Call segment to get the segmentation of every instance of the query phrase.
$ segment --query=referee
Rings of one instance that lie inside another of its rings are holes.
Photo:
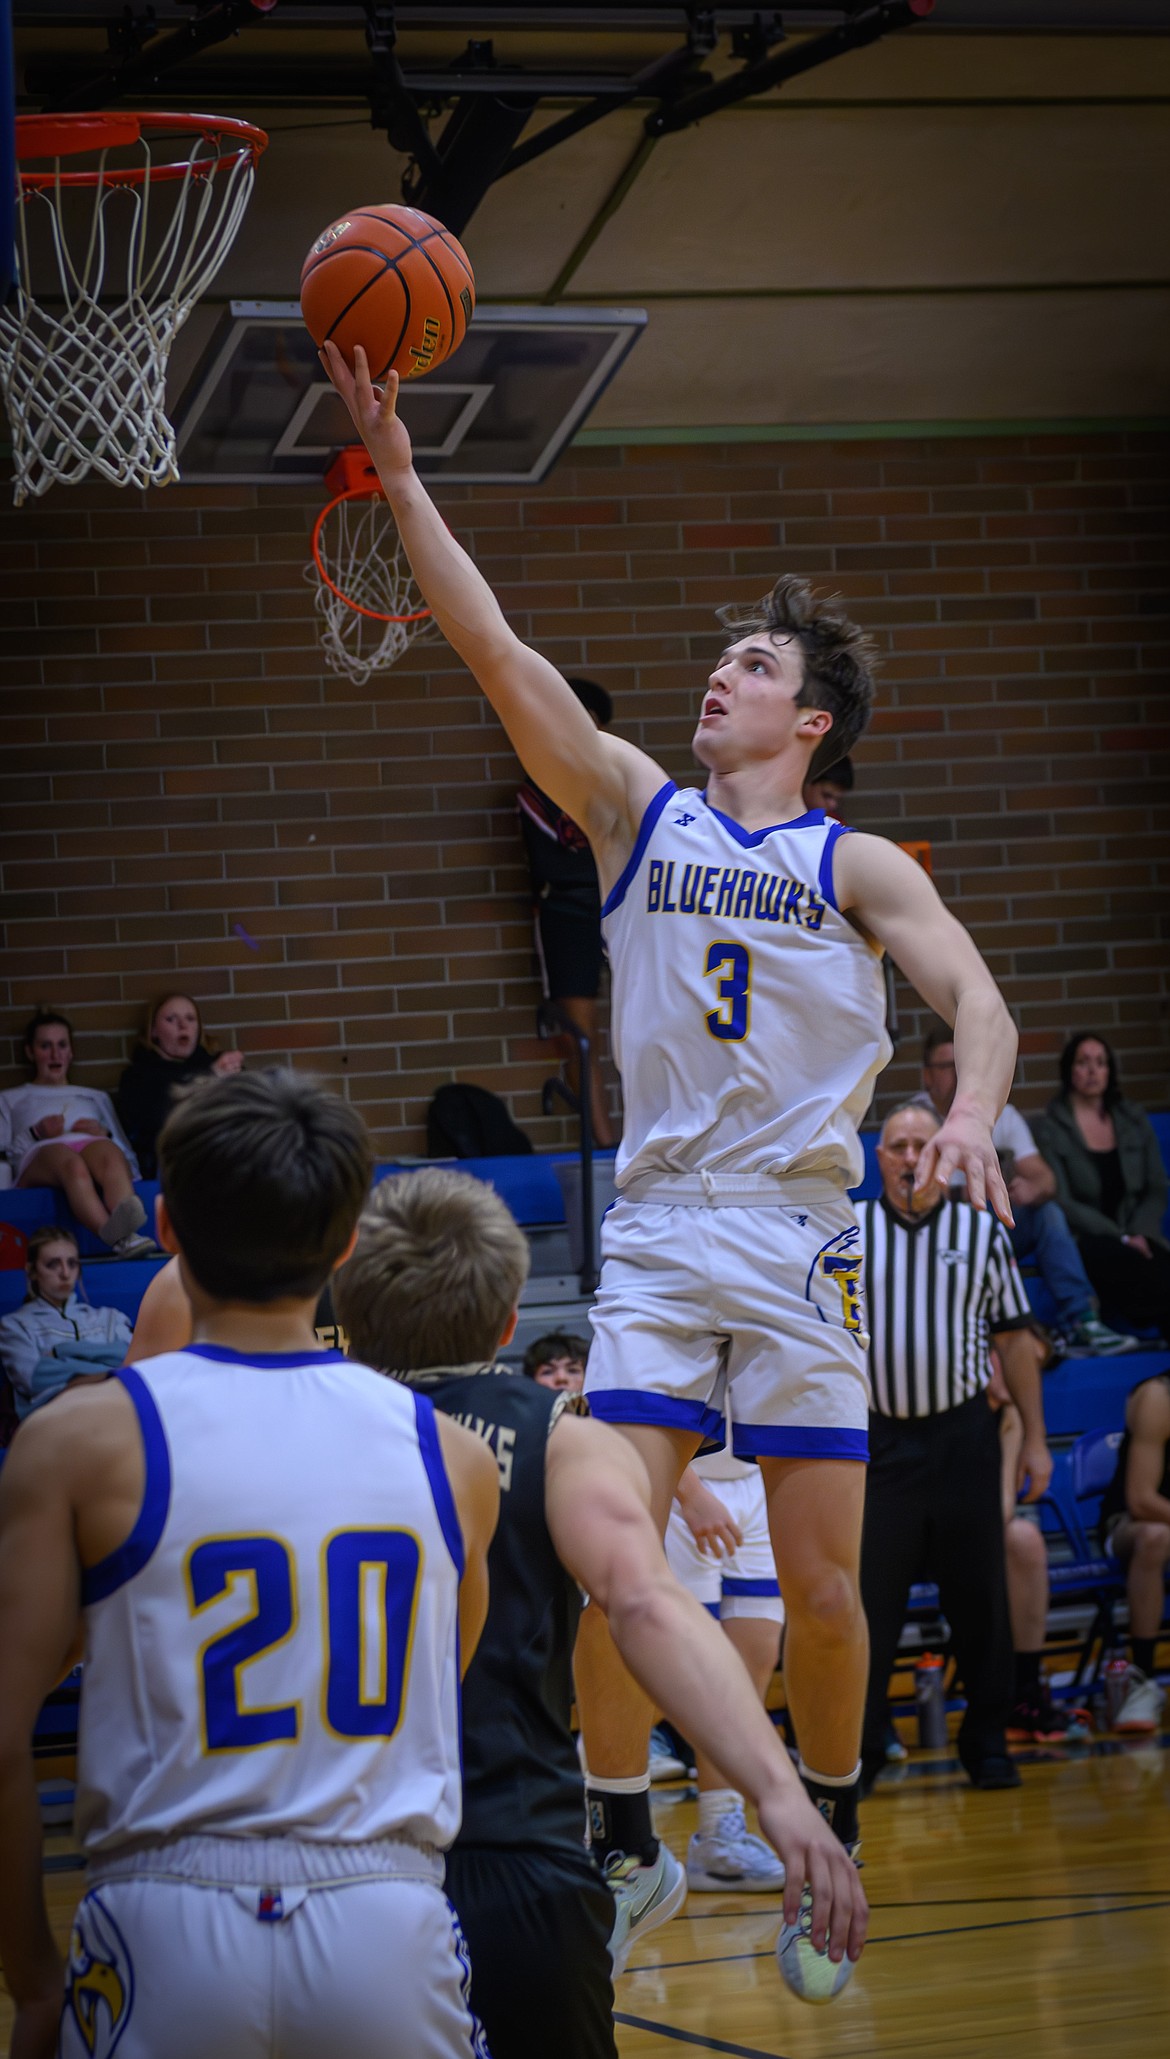
[[[932,1110],[910,1105],[892,1111],[883,1125],[877,1152],[883,1193],[860,1207],[870,1332],[870,1453],[861,1559],[861,1592],[870,1628],[871,1658],[862,1747],[863,1787],[868,1790],[884,1762],[888,1688],[912,1583],[930,1577],[937,1581],[967,1699],[957,1745],[962,1764],[976,1788],[1014,1787],[1020,1780],[1004,1734],[1013,1696],[1013,1654],[1006,1588],[998,1426],[986,1399],[992,1339],[1025,1428],[1017,1483],[1031,1501],[1044,1492],[1052,1470],[1044,1430],[1037,1349],[1029,1325],[1032,1317],[1005,1231],[992,1214],[957,1198],[912,1194],[919,1157],[939,1123]]]

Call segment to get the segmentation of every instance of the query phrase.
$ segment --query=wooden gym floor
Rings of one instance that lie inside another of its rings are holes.
[[[771,1898],[692,1896],[683,1914],[637,1949],[616,1993],[621,2059],[684,2059],[685,2054],[722,2053],[754,2059],[1015,2059],[1165,2059],[1170,2043],[1170,1737],[1133,1746],[1102,1739],[1080,1751],[1019,1753],[1023,1786],[1007,1793],[976,1794],[950,1756],[913,1754],[902,1778],[884,1776],[861,1816],[866,1885],[872,1912],[869,1944],[851,1986],[830,2006],[814,2010],[783,1989],[772,1953],[778,1921]],[[666,1802],[671,1789],[658,1789],[656,1814],[661,1832],[681,1858],[696,1815],[692,1801]]]
[[[1022,1753],[1023,1786],[1008,1793],[974,1794],[951,1758],[914,1755],[897,1785],[884,1780],[861,1814],[867,1887],[873,1911],[870,1943],[852,1986],[827,2009],[802,2006],[782,1987],[773,1956],[778,1911],[774,1898],[702,1896],[637,1950],[616,1994],[621,2059],[676,2059],[712,2053],[764,2059],[1085,2059],[1166,2059],[1170,2036],[1170,1737],[1125,1746],[1103,1739],[1078,1753]],[[51,1831],[46,1842],[47,1891],[62,1944],[82,1880],[69,1834]],[[693,1790],[680,1786],[655,1790],[659,1829],[681,1858],[695,1818]],[[0,1996],[0,2039],[11,2027],[10,2005]]]

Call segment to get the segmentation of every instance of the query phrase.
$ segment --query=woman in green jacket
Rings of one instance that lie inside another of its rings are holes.
[[[1038,1145],[1057,1180],[1057,1197],[1074,1232],[1091,1281],[1107,1309],[1138,1329],[1157,1327],[1170,1342],[1170,1246],[1163,1228],[1169,1184],[1156,1135],[1144,1111],[1121,1094],[1114,1054],[1104,1037],[1081,1031],[1068,1040],[1060,1059],[1061,1089],[1035,1127]]]

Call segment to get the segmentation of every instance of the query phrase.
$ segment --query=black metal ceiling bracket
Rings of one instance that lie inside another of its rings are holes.
[[[374,73],[369,94],[372,126],[384,132],[393,149],[412,159],[423,177],[434,179],[441,176],[440,161],[412,93],[404,77],[396,52],[397,31],[394,5],[379,4],[379,0],[365,0],[365,36]]]
[[[937,0],[879,0],[879,4],[864,4],[832,30],[774,54],[755,58],[729,77],[648,115],[645,126],[647,135],[659,136],[679,131],[727,107],[764,92],[848,52],[863,47],[899,29],[910,27],[932,14]]]
[[[259,12],[251,0],[218,0],[201,10],[196,19],[164,36],[155,34],[152,10],[137,20],[127,8],[120,31],[116,26],[109,36],[111,50],[120,52],[118,63],[90,75],[71,90],[45,102],[44,112],[63,113],[105,108],[143,89],[149,91],[157,87],[162,78],[207,48],[239,34],[244,27],[260,29],[272,16]]]

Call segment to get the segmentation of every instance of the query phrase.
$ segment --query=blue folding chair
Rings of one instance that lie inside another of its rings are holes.
[[[1095,1529],[1099,1513],[1100,1499],[1114,1476],[1123,1435],[1122,1431],[1095,1431],[1082,1434],[1070,1453],[1073,1492],[1087,1527]]]
[[[1076,1697],[1095,1682],[1105,1655],[1114,1641],[1113,1605],[1124,1590],[1124,1580],[1117,1566],[1101,1552],[1094,1533],[1099,1497],[1115,1465],[1100,1457],[1094,1460],[1093,1480],[1104,1470],[1102,1485],[1090,1494],[1078,1495],[1076,1458],[1081,1446],[1099,1442],[1103,1433],[1093,1433],[1070,1452],[1055,1452],[1051,1481],[1040,1505],[1041,1525],[1050,1546],[1049,1583],[1052,1603],[1088,1601],[1093,1611],[1087,1631],[1076,1647],[1076,1666],[1067,1693]]]

